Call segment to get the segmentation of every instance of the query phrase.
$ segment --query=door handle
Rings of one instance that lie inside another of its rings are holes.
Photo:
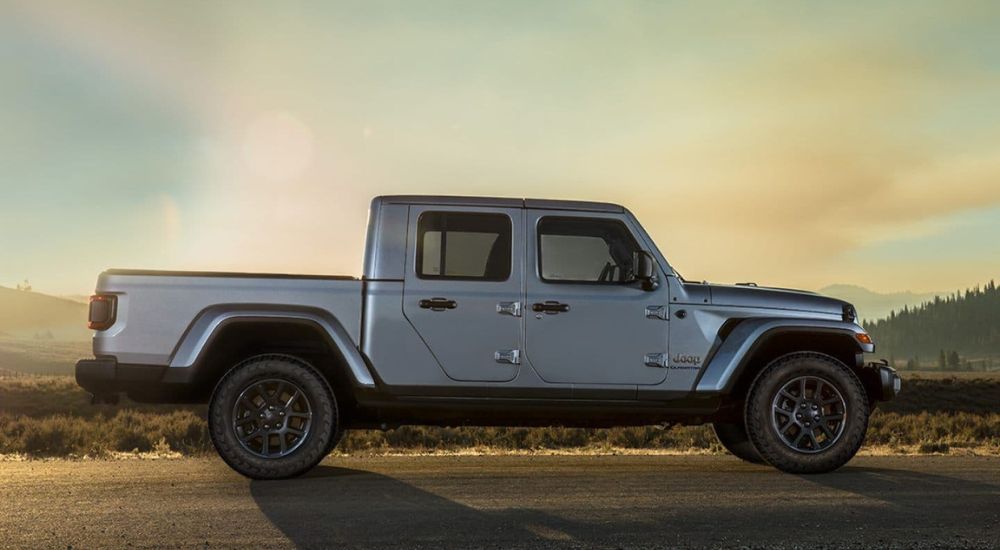
[[[532,306],[532,311],[537,312],[543,312],[547,314],[554,314],[568,312],[571,307],[567,304],[561,303],[557,301],[550,300],[544,302],[534,303]]]
[[[443,311],[449,309],[455,309],[457,306],[457,301],[445,298],[435,297],[428,299],[421,299],[419,302],[419,307],[423,309],[430,309],[433,311]]]

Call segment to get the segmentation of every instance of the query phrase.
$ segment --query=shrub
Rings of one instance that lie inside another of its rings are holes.
[[[182,454],[199,454],[211,450],[203,406],[147,405],[124,400],[122,406],[91,405],[89,397],[70,376],[38,376],[0,370],[0,453],[23,453],[35,456],[96,455],[113,451],[162,450],[164,445]],[[893,449],[920,448],[924,445],[946,444],[948,449],[983,446],[1000,450],[1000,376],[938,377],[908,376],[902,395],[894,401],[880,404],[871,421],[866,443]],[[363,430],[348,432],[337,449],[346,452],[381,452],[393,450],[415,450],[448,451],[474,447],[504,450],[595,449],[624,448],[722,451],[709,426],[681,426],[665,430],[650,426],[606,429],[473,427],[445,428],[410,426],[384,432]]]
[[[0,416],[0,454],[18,453],[39,457],[48,457],[78,455],[101,455],[111,451],[142,451],[163,450],[161,442],[173,450],[187,454],[199,454],[211,449],[205,420],[187,411],[179,411],[167,414],[147,413],[124,410],[111,417],[97,417],[85,418],[63,415],[57,415],[39,418]]]

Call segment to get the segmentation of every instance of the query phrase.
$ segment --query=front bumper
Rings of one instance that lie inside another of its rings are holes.
[[[901,378],[897,372],[893,367],[888,366],[888,362],[884,360],[880,362],[870,363],[866,366],[866,370],[873,374],[873,380],[877,395],[875,396],[877,401],[888,401],[893,399],[901,393],[902,383]]]
[[[115,358],[80,359],[75,365],[75,374],[77,384],[94,396],[94,402],[115,402],[118,394],[125,393],[133,400],[141,402],[164,403],[184,403],[201,400],[201,396],[196,393],[197,386],[190,381],[177,376],[167,366],[119,364]]]

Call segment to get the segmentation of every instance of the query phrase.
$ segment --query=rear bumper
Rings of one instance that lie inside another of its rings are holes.
[[[185,373],[172,373],[167,366],[119,364],[115,358],[82,359],[75,364],[75,375],[77,384],[94,396],[96,401],[105,401],[123,392],[135,401],[159,403],[183,403],[202,401],[201,397],[196,390],[196,385],[187,379],[188,369],[184,369]]]

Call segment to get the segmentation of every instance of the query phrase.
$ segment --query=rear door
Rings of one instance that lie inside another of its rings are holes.
[[[460,381],[482,381],[499,382],[513,380],[518,372],[522,342],[522,319],[520,310],[523,276],[523,209],[427,206],[410,206],[407,258],[403,303],[404,314],[427,345],[448,377]]]
[[[529,234],[525,308],[525,353],[529,363],[547,383],[647,385],[658,384],[666,378],[668,327],[665,315],[668,303],[666,284],[653,291],[643,290],[637,283],[629,283],[633,253],[643,249],[624,215],[604,213],[568,212],[527,209],[525,215]]]

